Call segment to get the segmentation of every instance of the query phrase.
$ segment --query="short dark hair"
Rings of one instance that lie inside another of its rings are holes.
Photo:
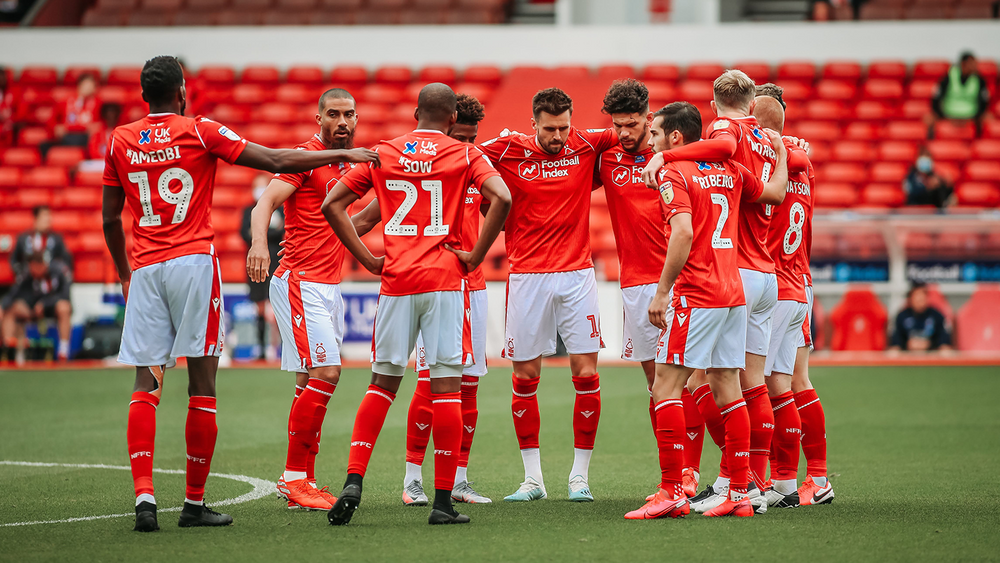
[[[341,88],[333,88],[324,92],[320,97],[318,101],[318,109],[319,113],[322,113],[325,104],[328,99],[348,99],[354,101],[354,97],[346,90]]]
[[[553,87],[538,91],[532,98],[532,110],[533,116],[536,120],[542,112],[552,115],[560,115],[568,110],[572,115],[573,105],[572,99],[562,90],[558,88]]]
[[[461,93],[457,95],[457,123],[464,125],[476,125],[485,118],[485,109],[482,103],[476,97]]]
[[[783,99],[783,88],[773,83],[769,83],[761,84],[756,86],[756,96],[768,96],[778,101],[781,105],[782,109],[787,109],[787,106]]]
[[[423,87],[419,93],[417,102],[418,110],[422,116],[433,121],[444,121],[456,112],[457,101],[457,97],[453,90],[448,86],[442,83],[432,83]]]
[[[648,88],[641,82],[633,78],[627,78],[623,80],[615,81],[608,90],[603,100],[602,112],[606,114],[630,114],[637,113],[644,114],[648,112],[649,100]]]
[[[964,63],[965,62],[970,59],[974,59],[976,58],[973,52],[968,50],[961,52],[960,58],[960,62]]]
[[[50,210],[49,206],[45,205],[40,205],[33,208],[33,215],[36,219],[42,211],[50,211]]]
[[[654,118],[662,117],[661,125],[663,133],[667,135],[675,130],[681,133],[686,143],[690,143],[700,139],[702,131],[702,123],[701,114],[697,107],[688,102],[681,101],[670,103],[654,113]]]
[[[87,80],[92,80],[97,81],[97,79],[92,73],[84,72],[78,76],[76,83],[78,85]]]
[[[928,286],[926,282],[920,281],[914,281],[911,286],[907,294],[908,298],[912,296],[915,291],[922,290],[927,290]]]
[[[162,104],[170,102],[176,95],[177,91],[182,87],[184,80],[183,70],[176,57],[170,56],[157,56],[147,61],[142,69],[140,80],[144,98],[149,104]]]

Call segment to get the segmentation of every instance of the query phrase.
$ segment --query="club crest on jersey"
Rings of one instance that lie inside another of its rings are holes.
[[[724,129],[729,127],[730,123],[728,120],[717,120],[713,126],[713,130],[719,130]]]
[[[524,179],[530,181],[536,179],[540,174],[540,163],[537,162],[523,161],[518,167],[519,176]]]
[[[327,358],[327,354],[325,348],[322,343],[318,343],[315,349],[315,353],[316,357],[318,363],[322,363],[326,362]]]
[[[402,154],[416,154],[418,144],[417,140],[412,142],[405,142],[405,146]]]
[[[152,142],[150,138],[152,131],[151,129],[147,129],[140,131],[140,138],[138,142],[139,145],[148,144]]]
[[[219,131],[218,129],[219,134],[232,141],[237,142],[241,140],[240,136],[236,133],[225,126],[220,126]]]
[[[674,194],[671,181],[668,180],[659,186],[659,191],[662,199],[665,204],[670,204],[674,198]]]

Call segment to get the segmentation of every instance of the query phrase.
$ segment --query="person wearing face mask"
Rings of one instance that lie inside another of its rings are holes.
[[[935,172],[933,158],[925,147],[921,149],[920,154],[904,181],[903,186],[907,196],[907,205],[933,205],[939,208],[943,208],[953,203],[953,187],[948,180]]]
[[[273,312],[269,303],[269,285],[266,281],[260,282],[249,280],[249,299],[257,305],[258,339],[261,345],[260,359],[277,359],[278,329]],[[284,211],[280,207],[271,214],[267,229],[267,246],[270,257],[270,266],[268,274],[273,274],[279,262],[280,243],[284,237]],[[241,231],[241,235],[248,246],[252,245],[251,217],[255,204],[244,209]],[[262,174],[254,178],[253,185],[253,191],[254,201],[257,202],[263,194],[270,179],[270,175]],[[267,340],[267,324],[271,325],[270,340]]]

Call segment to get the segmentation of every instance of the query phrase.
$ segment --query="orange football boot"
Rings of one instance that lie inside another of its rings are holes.
[[[659,490],[644,506],[625,515],[625,519],[653,519],[667,517],[676,518],[683,517],[690,513],[690,507],[686,496],[680,495],[676,498],[670,498],[663,490]]]
[[[318,490],[309,483],[307,479],[298,479],[300,480],[289,481],[285,483],[285,488],[281,491],[287,500],[290,509],[299,508],[310,510],[330,510],[333,505],[319,494]]]
[[[721,504],[703,513],[705,516],[712,517],[730,516],[745,517],[752,517],[755,511],[748,495],[733,492],[731,488],[729,494]],[[734,496],[740,497],[740,500],[733,500]]]
[[[811,476],[807,476],[805,480],[798,489],[799,501],[801,506],[811,505],[828,504],[832,503],[834,498],[834,494],[830,480],[828,478],[826,485],[822,487],[816,484]]]
[[[685,468],[682,473],[682,487],[683,491],[688,498],[692,498],[697,495],[698,478],[699,478],[698,474],[691,468]]]

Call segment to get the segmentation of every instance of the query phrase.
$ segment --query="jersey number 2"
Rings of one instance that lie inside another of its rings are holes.
[[[191,175],[183,169],[174,167],[166,170],[162,173],[157,183],[157,190],[161,199],[165,202],[175,206],[171,224],[184,222],[194,190],[194,181]],[[129,181],[137,185],[139,192],[139,198],[143,213],[139,220],[139,227],[158,226],[162,224],[160,215],[153,213],[152,196],[152,191],[147,172],[133,172],[128,174]],[[169,185],[172,180],[178,180],[181,185],[181,190],[175,193],[171,191]]]
[[[712,248],[725,249],[729,249],[733,248],[733,243],[731,238],[723,238],[721,234],[729,215],[729,202],[725,194],[715,193],[710,194],[712,204],[721,206],[720,213],[716,228],[712,235],[711,244]]]
[[[386,186],[387,190],[404,192],[404,201],[385,225],[384,230],[384,235],[403,236],[416,236],[418,227],[414,225],[407,225],[401,224],[415,204],[419,193],[417,188],[413,183],[402,180],[386,180]],[[443,223],[443,193],[442,182],[437,180],[421,180],[421,188],[430,193],[430,224],[424,227],[423,236],[445,236],[449,234],[450,226]]]

